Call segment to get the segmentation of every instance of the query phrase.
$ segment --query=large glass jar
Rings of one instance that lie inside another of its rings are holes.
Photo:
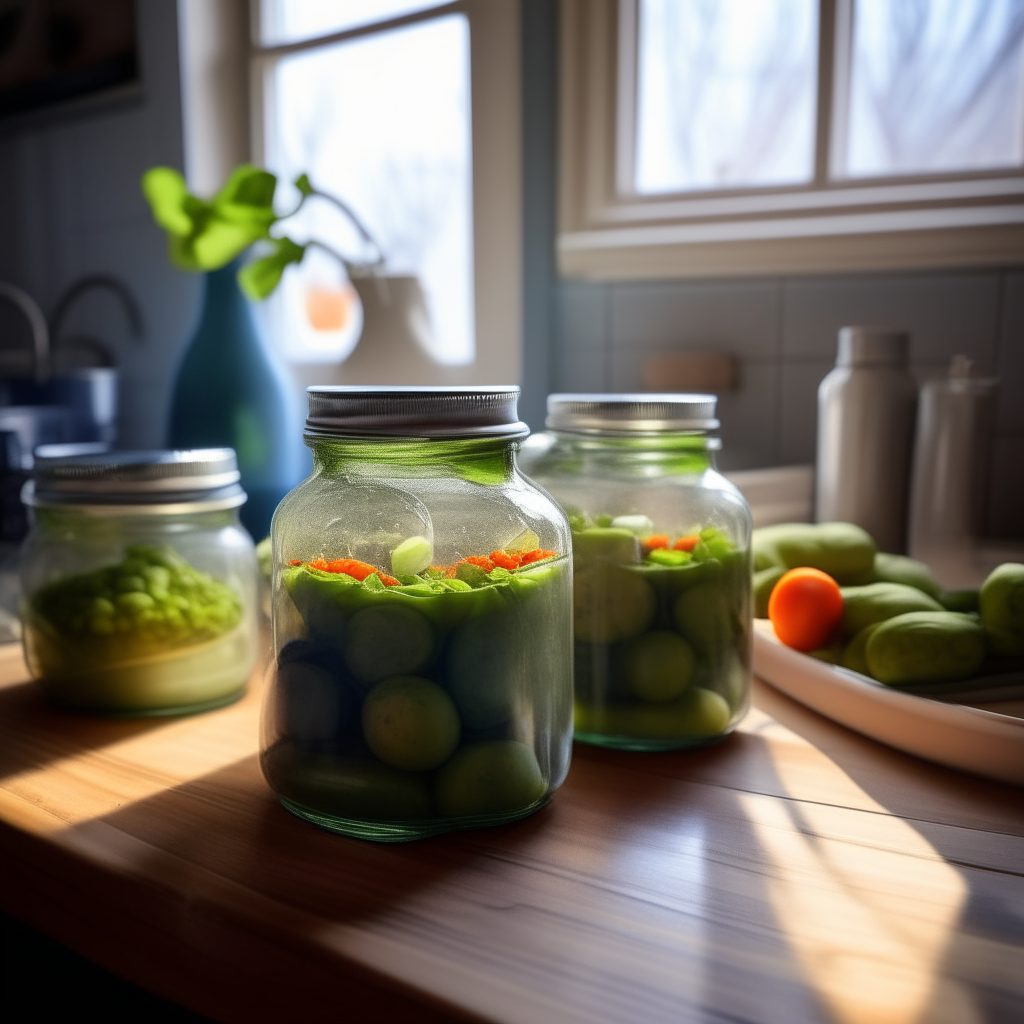
[[[202,711],[231,702],[241,695],[254,668],[256,653],[255,555],[251,538],[239,523],[238,508],[245,502],[233,449],[61,455],[61,446],[50,446],[46,456],[38,456],[23,498],[32,511],[32,526],[23,548],[21,576],[23,639],[27,663],[53,703],[68,708],[124,716],[175,715]]]
[[[362,838],[396,841],[517,820],[539,808],[564,779],[569,765],[572,726],[570,527],[558,506],[518,471],[515,454],[528,429],[516,419],[518,388],[308,388],[309,410],[304,438],[313,452],[313,474],[279,504],[272,526],[275,672],[264,713],[261,765],[267,780],[289,810],[325,828]]]
[[[567,512],[573,531],[576,740],[627,750],[657,750],[701,746],[729,734],[744,713],[749,701],[751,624],[750,512],[740,492],[715,470],[715,397],[700,395],[625,395],[551,395],[548,400],[548,432],[530,440],[523,453],[523,469],[552,493]]]

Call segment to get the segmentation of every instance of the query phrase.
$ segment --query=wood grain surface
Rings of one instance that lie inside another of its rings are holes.
[[[189,719],[110,721],[51,712],[27,678],[18,650],[0,650],[0,828],[4,908],[132,982],[223,1021],[378,1021],[627,1022],[700,1021],[980,1022],[1024,1020],[1024,801],[1020,790],[929,765],[845,730],[757,682],[754,707],[734,737],[702,752],[642,755],[576,747],[568,780],[546,809],[520,824],[395,846],[376,845],[327,834],[285,812],[262,781],[256,755],[261,681],[233,707]]]

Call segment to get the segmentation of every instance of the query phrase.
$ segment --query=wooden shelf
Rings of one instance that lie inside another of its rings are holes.
[[[186,720],[106,721],[51,712],[31,685],[16,648],[0,652],[0,823],[4,909],[133,982],[221,1021],[485,1019],[510,1022],[742,1020],[747,1021],[971,1021],[1023,1019],[1024,818],[1020,791],[929,765],[838,727],[758,682],[754,707],[734,737],[704,752],[643,755],[576,747],[569,779],[547,808],[518,825],[383,847],[328,834],[287,814],[264,785],[256,757],[261,685],[232,707]]]

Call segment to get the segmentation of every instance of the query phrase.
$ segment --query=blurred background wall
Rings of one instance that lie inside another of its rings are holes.
[[[952,355],[963,352],[1002,381],[990,485],[989,533],[1001,537],[1024,537],[1024,374],[1024,268],[1009,266],[936,271],[706,280],[589,281],[559,279],[554,261],[557,112],[557,34],[555,5],[547,0],[523,0],[523,131],[524,415],[536,430],[542,426],[544,396],[552,390],[640,390],[645,362],[653,356],[688,351],[729,353],[738,359],[737,388],[721,396],[725,468],[737,469],[810,462],[814,453],[816,387],[834,359],[837,329],[847,323],[878,323],[904,327],[912,332],[913,369],[921,378],[942,373]],[[148,0],[136,6],[144,87],[141,97],[116,105],[6,128],[0,134],[0,277],[25,287],[48,311],[65,286],[86,271],[113,273],[123,278],[139,298],[147,326],[143,342],[133,342],[121,311],[101,292],[82,300],[71,326],[104,336],[115,346],[123,373],[121,437],[123,446],[161,445],[174,370],[197,316],[200,280],[172,269],[138,187],[139,176],[149,165],[184,164],[177,8],[174,0]],[[14,337],[24,329],[10,310],[0,307],[0,333]]]

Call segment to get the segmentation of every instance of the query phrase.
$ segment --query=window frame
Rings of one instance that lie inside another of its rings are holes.
[[[810,184],[692,192],[649,196],[632,193],[630,168],[635,138],[637,0],[561,0],[560,160],[557,253],[559,271],[566,276],[600,279],[709,277],[1024,263],[1024,169],[890,178],[829,179],[829,168],[843,162],[837,139],[842,139],[852,35],[853,0],[819,0],[819,42],[814,176]]]
[[[284,57],[455,14],[465,15],[469,25],[475,348],[474,362],[463,366],[436,365],[434,376],[422,384],[484,384],[497,380],[519,384],[522,374],[522,221],[520,21],[520,0],[457,0],[420,11],[298,41],[278,44],[261,43],[259,0],[250,0],[249,94],[253,159],[264,166],[266,149],[265,125],[273,102],[273,68]],[[295,376],[323,382],[324,373],[345,365],[337,363],[290,363]]]

